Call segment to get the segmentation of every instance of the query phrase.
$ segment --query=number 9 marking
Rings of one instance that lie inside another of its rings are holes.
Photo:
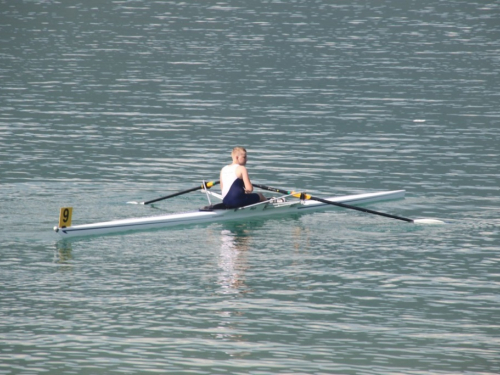
[[[60,209],[59,226],[60,228],[67,227],[71,226],[72,210],[72,207],[65,207]]]

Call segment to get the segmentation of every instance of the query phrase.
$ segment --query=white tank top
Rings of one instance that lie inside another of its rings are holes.
[[[222,195],[223,199],[226,196],[234,182],[238,177],[236,175],[236,170],[239,165],[240,164],[231,164],[233,165],[228,165],[222,168],[221,173],[221,181],[223,186]]]

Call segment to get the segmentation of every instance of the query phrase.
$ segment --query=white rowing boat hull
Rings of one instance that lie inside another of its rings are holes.
[[[116,220],[104,222],[66,227],[54,227],[55,232],[65,238],[82,236],[100,235],[123,232],[156,229],[177,226],[234,220],[245,220],[251,218],[290,214],[299,214],[332,208],[336,206],[309,200],[305,201],[294,200],[281,203],[271,203],[267,202],[237,209],[233,209],[206,211],[197,211],[148,217]],[[405,190],[391,191],[325,198],[330,201],[356,205],[404,198]]]

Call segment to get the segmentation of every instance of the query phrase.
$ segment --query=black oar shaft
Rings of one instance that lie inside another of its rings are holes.
[[[350,205],[339,202],[334,202],[330,201],[320,198],[311,196],[311,198],[310,199],[318,201],[323,203],[335,205],[341,207],[355,210],[367,213],[369,213],[377,215],[400,220],[413,223],[415,221],[412,219],[385,213],[361,207],[355,206]]]
[[[303,193],[299,193],[271,187],[254,183],[253,186],[266,190],[276,192],[282,194],[293,195],[306,199],[314,200],[322,203],[327,204],[333,205],[345,208],[373,214],[386,217],[404,221],[414,223],[414,220],[407,218],[376,211],[361,207],[349,205],[344,203],[331,201],[317,197],[312,196],[308,194]]]
[[[216,181],[214,182],[208,182],[199,186],[186,190],[175,193],[162,197],[148,201],[143,203],[144,205],[156,202],[170,198],[181,195],[198,190],[200,190],[206,188],[210,188],[215,185],[220,183],[220,181]]]

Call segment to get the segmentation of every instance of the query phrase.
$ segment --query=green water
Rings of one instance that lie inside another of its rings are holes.
[[[497,2],[433,1],[407,2],[273,1],[187,2],[107,1],[95,2],[10,1],[0,1],[0,193],[0,374],[471,374],[500,374],[498,312],[500,307],[498,174],[500,133],[498,102],[500,44]],[[207,204],[204,194],[192,193],[148,207],[125,203],[148,200],[217,179],[221,167],[230,161],[230,150],[238,144],[247,147],[252,181],[280,188],[304,190],[320,197],[383,190],[407,189],[406,200],[374,204],[370,208],[410,218],[433,217],[448,222],[443,226],[418,226],[354,211],[338,210],[302,216],[209,225],[83,239],[69,242],[60,241],[51,228],[57,224],[60,207],[73,206],[73,224],[194,210]]]

